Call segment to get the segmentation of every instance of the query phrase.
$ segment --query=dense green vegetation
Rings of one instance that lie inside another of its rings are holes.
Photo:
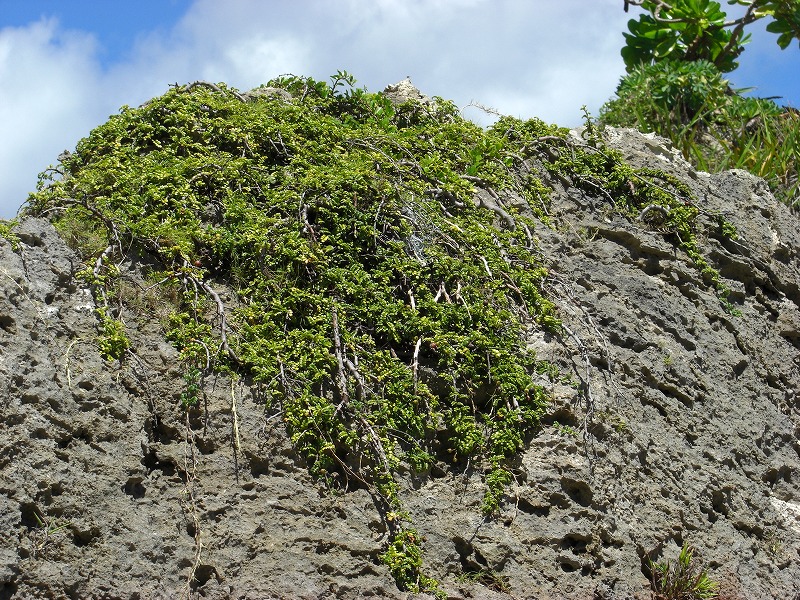
[[[547,407],[545,390],[534,384],[536,371],[552,373],[552,366],[539,363],[526,344],[526,332],[535,327],[561,333],[555,307],[544,291],[547,274],[537,252],[535,229],[548,225],[549,190],[538,177],[543,172],[609,199],[613,209],[635,219],[656,208],[660,228],[684,250],[725,298],[716,272],[700,254],[696,241],[698,212],[688,189],[662,172],[632,169],[590,129],[585,144],[567,138],[566,131],[534,119],[526,122],[504,116],[487,131],[460,117],[454,105],[441,99],[393,105],[385,96],[358,89],[349,75],[340,72],[328,83],[300,77],[283,77],[248,99],[226,86],[203,83],[174,88],[138,108],[126,108],[79,142],[76,151],[44,175],[25,212],[49,217],[82,254],[86,267],[79,273],[96,291],[100,350],[110,360],[124,360],[133,350],[124,330],[125,300],[118,266],[132,258],[169,308],[162,326],[182,355],[185,387],[177,398],[189,412],[202,408],[203,378],[216,371],[256,380],[273,415],[281,415],[291,439],[313,475],[333,486],[363,486],[371,492],[390,536],[382,558],[404,590],[436,590],[436,582],[424,574],[421,540],[403,509],[397,473],[408,472],[424,478],[434,462],[468,465],[485,475],[484,513],[495,514],[513,477],[513,461],[536,430]]]
[[[165,329],[181,352],[187,386],[180,397],[189,409],[200,399],[202,377],[214,370],[237,371],[259,381],[266,403],[281,414],[292,439],[312,473],[334,484],[365,485],[376,498],[391,536],[385,559],[401,586],[414,590],[434,585],[421,574],[420,541],[403,512],[394,475],[402,465],[423,475],[434,460],[474,460],[486,473],[485,512],[495,511],[511,475],[508,462],[536,429],[546,404],[544,391],[531,383],[536,361],[521,335],[527,326],[558,328],[552,304],[541,294],[542,269],[532,235],[533,217],[547,201],[547,190],[537,179],[521,177],[512,167],[549,138],[565,133],[540,122],[503,119],[490,132],[460,118],[452,103],[392,105],[385,97],[358,90],[343,72],[327,83],[291,77],[272,82],[292,96],[266,95],[250,103],[226,86],[204,85],[175,88],[138,109],[126,108],[80,142],[76,150],[42,180],[41,189],[29,202],[28,213],[47,214],[82,251],[87,265],[81,275],[95,287],[99,303],[100,348],[108,359],[122,358],[128,347],[121,319],[117,263],[131,252],[151,258],[148,277],[176,302]],[[496,198],[488,210],[472,202],[473,187],[517,193],[528,217]],[[238,301],[232,311],[223,305],[217,286],[234,290]]]

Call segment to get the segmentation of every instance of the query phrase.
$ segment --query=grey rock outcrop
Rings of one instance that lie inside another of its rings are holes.
[[[674,558],[684,543],[693,544],[728,598],[797,598],[800,588],[800,221],[772,197],[763,182],[740,170],[713,175],[696,172],[660,140],[616,129],[608,139],[632,164],[667,169],[691,186],[707,219],[720,212],[738,228],[738,241],[710,237],[700,242],[728,284],[737,316],[729,314],[686,255],[661,232],[613,213],[607,200],[555,182],[551,217],[557,228],[534,231],[550,269],[549,285],[568,333],[560,339],[538,334],[529,341],[540,357],[558,365],[569,379],[550,384],[554,404],[541,433],[532,440],[515,469],[516,480],[498,518],[482,519],[480,473],[441,464],[422,480],[405,475],[402,498],[424,540],[425,562],[451,598],[628,599],[651,597],[644,569],[647,559]],[[386,533],[365,490],[334,493],[310,479],[288,440],[279,415],[266,413],[252,382],[219,378],[205,381],[205,406],[186,415],[180,404],[181,378],[176,351],[164,340],[155,304],[132,263],[125,275],[127,308],[123,313],[135,353],[121,363],[103,361],[95,345],[97,323],[91,292],[74,277],[80,262],[47,221],[27,219],[18,227],[19,248],[0,238],[0,388],[7,391],[0,407],[0,598],[406,598],[379,559]]]
[[[398,105],[411,101],[416,102],[424,106],[432,103],[431,99],[422,93],[419,89],[415,87],[410,78],[406,78],[397,83],[388,86],[383,90],[382,94],[390,100],[393,104]]]

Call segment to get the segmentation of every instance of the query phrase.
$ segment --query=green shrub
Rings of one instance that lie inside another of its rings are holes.
[[[745,169],[767,181],[776,197],[790,205],[800,204],[800,185],[798,181],[798,165],[800,161],[800,115],[792,111],[785,111],[771,100],[743,97],[730,88],[730,84],[711,62],[701,60],[696,62],[665,61],[636,67],[620,81],[615,97],[601,108],[599,122],[608,125],[636,128],[644,132],[653,132],[668,139],[699,169],[712,172],[733,168]]]
[[[677,561],[669,560],[659,563],[648,561],[648,566],[655,600],[709,600],[717,597],[718,583],[709,578],[706,570],[694,556],[694,548],[684,543]]]
[[[17,224],[17,220],[0,220],[0,236],[7,240],[15,251],[19,248],[20,239],[13,231]]]
[[[504,119],[487,131],[461,118],[451,102],[393,105],[385,97],[354,88],[351,76],[340,72],[328,83],[290,76],[269,82],[292,97],[262,97],[249,103],[225,85],[201,84],[176,88],[138,108],[125,108],[83,139],[58,169],[69,176],[49,179],[45,172],[39,191],[29,199],[28,213],[55,216],[57,224],[84,253],[86,275],[103,301],[119,275],[120,247],[150,259],[148,279],[170,286],[175,303],[167,334],[180,351],[186,382],[181,398],[186,408],[197,404],[204,373],[230,369],[257,381],[270,409],[281,414],[292,440],[314,475],[333,472],[365,482],[382,501],[385,513],[401,509],[394,475],[402,462],[423,474],[438,456],[491,462],[487,480],[496,508],[507,480],[505,466],[537,428],[548,399],[531,381],[537,359],[524,342],[523,331],[530,326],[558,330],[553,305],[542,292],[543,270],[531,232],[547,201],[547,188],[532,175],[521,178],[512,167],[534,152],[538,138],[563,137],[566,132],[536,120]],[[409,529],[392,529],[387,560],[402,586],[427,585],[411,546]],[[120,357],[129,345],[121,324],[102,309],[100,345],[106,357]],[[476,185],[515,195],[526,205],[523,212],[501,203],[477,207],[472,198]],[[238,308],[227,311],[215,287],[223,284],[236,295]]]
[[[101,355],[107,360],[120,360],[131,345],[125,330],[124,324],[120,321],[110,316],[105,308],[98,308],[96,311],[100,321],[100,334],[98,340],[98,344]]]
[[[616,91],[616,97],[608,102],[601,108],[600,121],[605,124],[626,127],[636,126],[645,131],[655,131],[660,135],[673,129],[680,129],[709,121],[711,112],[725,105],[730,90],[728,81],[723,78],[721,72],[709,61],[700,60],[695,62],[669,61],[637,65],[620,82]]]

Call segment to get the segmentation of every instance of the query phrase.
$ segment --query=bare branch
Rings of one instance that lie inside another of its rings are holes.
[[[220,330],[221,346],[235,363],[241,364],[241,361],[229,345],[227,334],[228,328],[225,307],[218,293],[207,283],[195,277],[188,272],[189,263],[184,260],[184,266],[187,270],[179,274],[184,280],[191,283],[197,288],[201,289],[214,300],[220,320]]]
[[[482,198],[478,197],[479,206],[493,211],[501,218],[512,231],[516,229],[516,222],[510,214],[505,209],[499,196],[494,190],[488,182],[478,177],[467,175],[461,175],[460,177],[465,180],[476,184],[486,191],[492,198],[494,202],[487,202]]]
[[[366,397],[366,382],[356,366],[348,357],[344,356],[344,362],[349,372],[354,378],[356,382],[356,388],[359,398],[363,401]]]
[[[232,429],[234,448],[234,465],[236,482],[238,483],[239,479],[238,458],[240,450],[240,443],[239,426],[238,413],[236,404],[235,383],[233,377],[231,380],[231,411],[233,419]]]
[[[639,221],[646,221],[647,216],[652,212],[660,212],[665,220],[669,218],[670,212],[668,208],[661,205],[655,204],[650,204],[641,210],[639,217]]]
[[[335,304],[332,308],[332,325],[334,344],[334,351],[337,362],[337,371],[336,382],[340,397],[340,402],[335,412],[338,413],[349,403],[350,398],[347,386],[347,379],[345,373],[344,360],[338,322],[338,314]]]
[[[438,302],[442,295],[444,296],[448,304],[452,304],[451,299],[445,287],[444,281],[441,281],[439,289],[434,299],[434,302]]]
[[[102,252],[95,261],[95,265],[93,270],[93,274],[95,277],[99,277],[103,264],[105,258],[110,255],[113,250],[113,245],[108,245]]]
[[[183,91],[189,92],[198,87],[204,87],[218,93],[226,93],[218,85],[206,81],[198,80],[184,86]],[[239,93],[229,89],[226,91],[242,102],[246,102],[246,99]]]
[[[422,340],[421,336],[416,342],[412,362],[413,386],[414,391],[416,391],[418,376],[419,363],[418,358]]]

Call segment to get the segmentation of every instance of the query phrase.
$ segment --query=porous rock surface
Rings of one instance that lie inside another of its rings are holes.
[[[593,197],[554,179],[553,228],[535,231],[551,273],[548,285],[566,327],[564,336],[532,335],[530,342],[541,357],[559,365],[566,379],[549,385],[554,401],[542,432],[533,438],[514,470],[516,479],[498,518],[482,519],[480,474],[464,466],[437,465],[425,479],[403,475],[401,496],[423,538],[427,572],[439,579],[450,598],[611,599],[650,598],[644,567],[648,559],[674,558],[684,543],[693,545],[727,598],[797,598],[800,587],[800,221],[772,197],[763,182],[739,170],[712,176],[695,172],[660,140],[626,130],[611,130],[608,142],[634,164],[672,171],[692,187],[708,219],[720,211],[738,228],[739,240],[703,239],[700,246],[722,273],[738,315],[729,314],[686,255],[655,227],[615,215],[603,194]],[[278,416],[266,412],[250,382],[221,377],[205,381],[205,406],[185,416],[179,397],[183,384],[177,358],[145,301],[132,302],[124,314],[134,352],[121,363],[104,361],[96,348],[97,324],[91,292],[75,278],[79,260],[46,221],[27,218],[18,228],[19,247],[0,238],[0,461],[0,598],[406,598],[379,559],[387,533],[366,490],[334,491],[311,479],[292,449]],[[125,276],[133,289],[143,289],[133,264]]]

